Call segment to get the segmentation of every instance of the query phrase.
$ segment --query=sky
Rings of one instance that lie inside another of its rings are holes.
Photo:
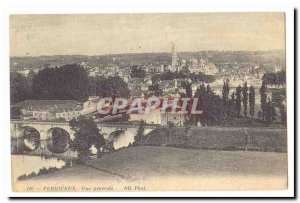
[[[170,14],[89,14],[55,15],[10,15],[10,56],[29,56],[52,55],[96,55],[128,53],[170,52],[174,43],[177,52],[210,50],[255,51],[281,49],[285,49],[285,32],[284,13],[176,13]]]

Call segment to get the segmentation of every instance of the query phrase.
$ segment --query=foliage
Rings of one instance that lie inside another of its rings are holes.
[[[255,88],[252,86],[250,86],[249,93],[249,112],[252,118],[254,117],[255,113],[254,106],[255,108]]]
[[[87,99],[88,93],[87,89],[88,85],[88,77],[87,73],[83,68],[76,64],[68,64],[61,67],[51,68],[46,68],[38,72],[33,78],[32,91],[34,100],[35,99],[62,100],[76,100],[83,101]]]
[[[236,107],[235,105],[236,109],[236,113],[239,117],[241,109],[242,96],[241,95],[242,89],[243,88],[239,85],[236,89],[236,99],[235,103]]]
[[[118,76],[111,77],[105,78],[101,76],[96,76],[98,77],[93,77],[89,78],[89,85],[88,89],[89,95],[96,95],[102,97],[115,97],[113,98],[120,97],[129,97],[129,92],[128,85]]]
[[[267,120],[266,119],[267,102],[267,93],[266,95],[267,88],[266,83],[267,82],[263,81],[261,86],[260,89],[261,101],[260,99],[261,105],[261,110],[262,114],[261,116],[263,121]]]
[[[101,154],[101,149],[105,144],[105,140],[103,136],[100,132],[98,128],[96,123],[90,118],[86,118],[82,116],[81,116],[77,119],[72,119],[69,123],[69,124],[71,128],[75,132],[74,136],[75,136],[74,140],[71,141],[70,148],[76,151],[78,151],[79,155],[80,156],[78,157],[83,159],[90,155],[90,149],[93,145],[96,147],[98,156],[102,155]]]
[[[287,117],[286,113],[286,109],[285,105],[282,104],[280,107],[280,112],[281,120],[282,124],[286,124],[287,118],[285,117]]]
[[[11,72],[10,75],[10,96],[11,104],[15,104],[16,103],[30,98],[31,94],[31,87],[29,79],[24,76],[20,74],[15,72]]]
[[[149,91],[153,91],[155,96],[162,96],[163,92],[161,88],[160,90],[159,84],[155,83],[156,84],[151,85],[148,87]]]
[[[40,169],[38,173],[33,172],[27,175],[25,174],[22,175],[17,178],[19,182],[20,181],[30,179],[38,176],[45,175],[58,171],[64,169],[71,167],[72,163],[72,161],[67,161],[65,165],[60,168],[54,167],[49,167],[48,169],[44,167],[41,169]]]
[[[280,91],[273,91],[272,94],[272,102],[276,105],[274,106],[280,108],[280,105],[281,107],[283,101],[285,98],[284,92]]]
[[[201,116],[201,122],[206,125],[230,125],[230,124],[236,116],[235,111],[233,106],[228,105],[224,107],[223,102],[220,96],[216,95],[211,89],[209,85],[208,84],[204,93],[203,83],[195,93],[195,97],[203,98],[203,113]]]
[[[286,124],[286,111],[285,107],[286,108],[284,104],[283,103],[284,99],[285,101],[285,91],[273,91],[272,94],[272,102],[273,102],[275,107],[279,108],[280,115],[281,121],[284,124]]]
[[[243,88],[242,87],[243,101],[244,113],[244,117],[247,118],[247,111],[248,97],[248,91],[247,82],[245,82]]]
[[[277,86],[286,84],[286,71],[282,70],[282,71],[274,73],[274,72],[264,74],[264,75],[262,79],[265,83],[267,85],[277,85]]]
[[[229,102],[229,106],[235,110],[236,111],[235,109],[236,107],[236,105],[235,92],[233,91],[231,95],[231,98]]]
[[[229,80],[225,81],[224,82],[222,92],[222,100],[224,105],[226,105],[228,103],[229,89],[230,89],[229,86]]]
[[[266,107],[265,112],[266,112],[265,115],[265,122],[269,124],[275,120],[277,115],[276,116],[275,106],[274,104],[270,99],[267,103],[265,109]]]
[[[133,78],[144,78],[146,74],[145,70],[142,69],[137,66],[132,66],[131,68],[131,72],[130,76]]]
[[[21,110],[20,107],[12,106],[11,105],[10,112],[10,118],[13,119],[20,119],[21,114]]]
[[[145,121],[143,120],[141,120],[137,133],[134,138],[133,146],[134,145],[139,145],[142,140],[142,139],[144,136],[145,131],[144,129]]]
[[[192,96],[192,84],[188,82],[185,84],[186,94],[186,95],[188,98],[192,98],[193,94]]]
[[[129,97],[129,90],[127,85],[119,76],[106,78],[100,76],[94,77],[88,77],[87,72],[83,68],[76,64],[68,64],[61,67],[51,68],[45,68],[41,70],[35,75],[32,76],[32,85],[30,85],[30,78],[27,78],[20,74],[12,72],[10,77],[11,99],[12,104],[28,99],[62,100],[72,100],[85,101],[89,95],[97,95],[103,97]]]

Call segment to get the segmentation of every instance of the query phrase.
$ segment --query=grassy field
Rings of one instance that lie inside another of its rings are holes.
[[[94,160],[89,161],[88,165],[117,174],[119,174],[127,178],[136,179],[142,179],[157,176],[175,176],[179,175],[186,176],[214,176],[235,175],[239,176],[248,175],[258,175],[263,176],[282,175],[286,174],[287,166],[287,157],[286,153],[261,152],[225,151],[203,150],[184,149],[165,147],[140,146],[138,147],[130,147]]]
[[[177,127],[172,130],[169,137],[169,130],[166,126],[165,128],[157,128],[144,137],[142,143],[143,145],[158,146],[170,146],[184,148],[201,149],[224,150],[229,151],[240,150],[244,151],[247,145],[248,150],[254,151],[287,152],[287,140],[286,129],[253,128],[239,128],[217,127],[212,127],[192,128],[188,130],[183,127]]]
[[[287,187],[287,153],[243,151],[224,151],[185,149],[166,147],[142,146],[137,147],[129,147],[110,154],[105,155],[99,159],[96,158],[89,161],[86,166],[79,165],[49,174],[23,181],[19,181],[14,184],[14,191],[25,191],[29,187],[34,187],[36,191],[43,191],[54,186],[76,186],[76,191],[84,191],[84,187],[92,187],[92,190],[99,187],[108,187],[113,188],[113,191],[124,191],[124,186],[141,186],[149,191],[180,191],[219,190],[242,190],[265,189],[283,189]]]

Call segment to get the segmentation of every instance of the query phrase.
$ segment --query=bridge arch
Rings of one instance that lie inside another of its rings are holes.
[[[22,141],[21,146],[20,146],[22,151],[33,151],[37,150],[40,146],[40,137],[41,139],[40,133],[36,128],[29,126],[23,126],[21,129],[21,135]]]
[[[47,131],[46,144],[47,149],[51,152],[56,153],[58,154],[63,153],[69,150],[70,140],[71,140],[69,132],[68,133],[65,129],[58,127],[55,127],[51,128]]]

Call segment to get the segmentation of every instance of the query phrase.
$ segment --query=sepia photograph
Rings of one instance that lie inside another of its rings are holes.
[[[9,14],[9,59],[11,186],[13,192],[125,192],[212,191],[279,191],[288,189],[288,160],[287,107],[287,69],[286,54],[286,12],[200,12],[166,13],[27,14]]]

